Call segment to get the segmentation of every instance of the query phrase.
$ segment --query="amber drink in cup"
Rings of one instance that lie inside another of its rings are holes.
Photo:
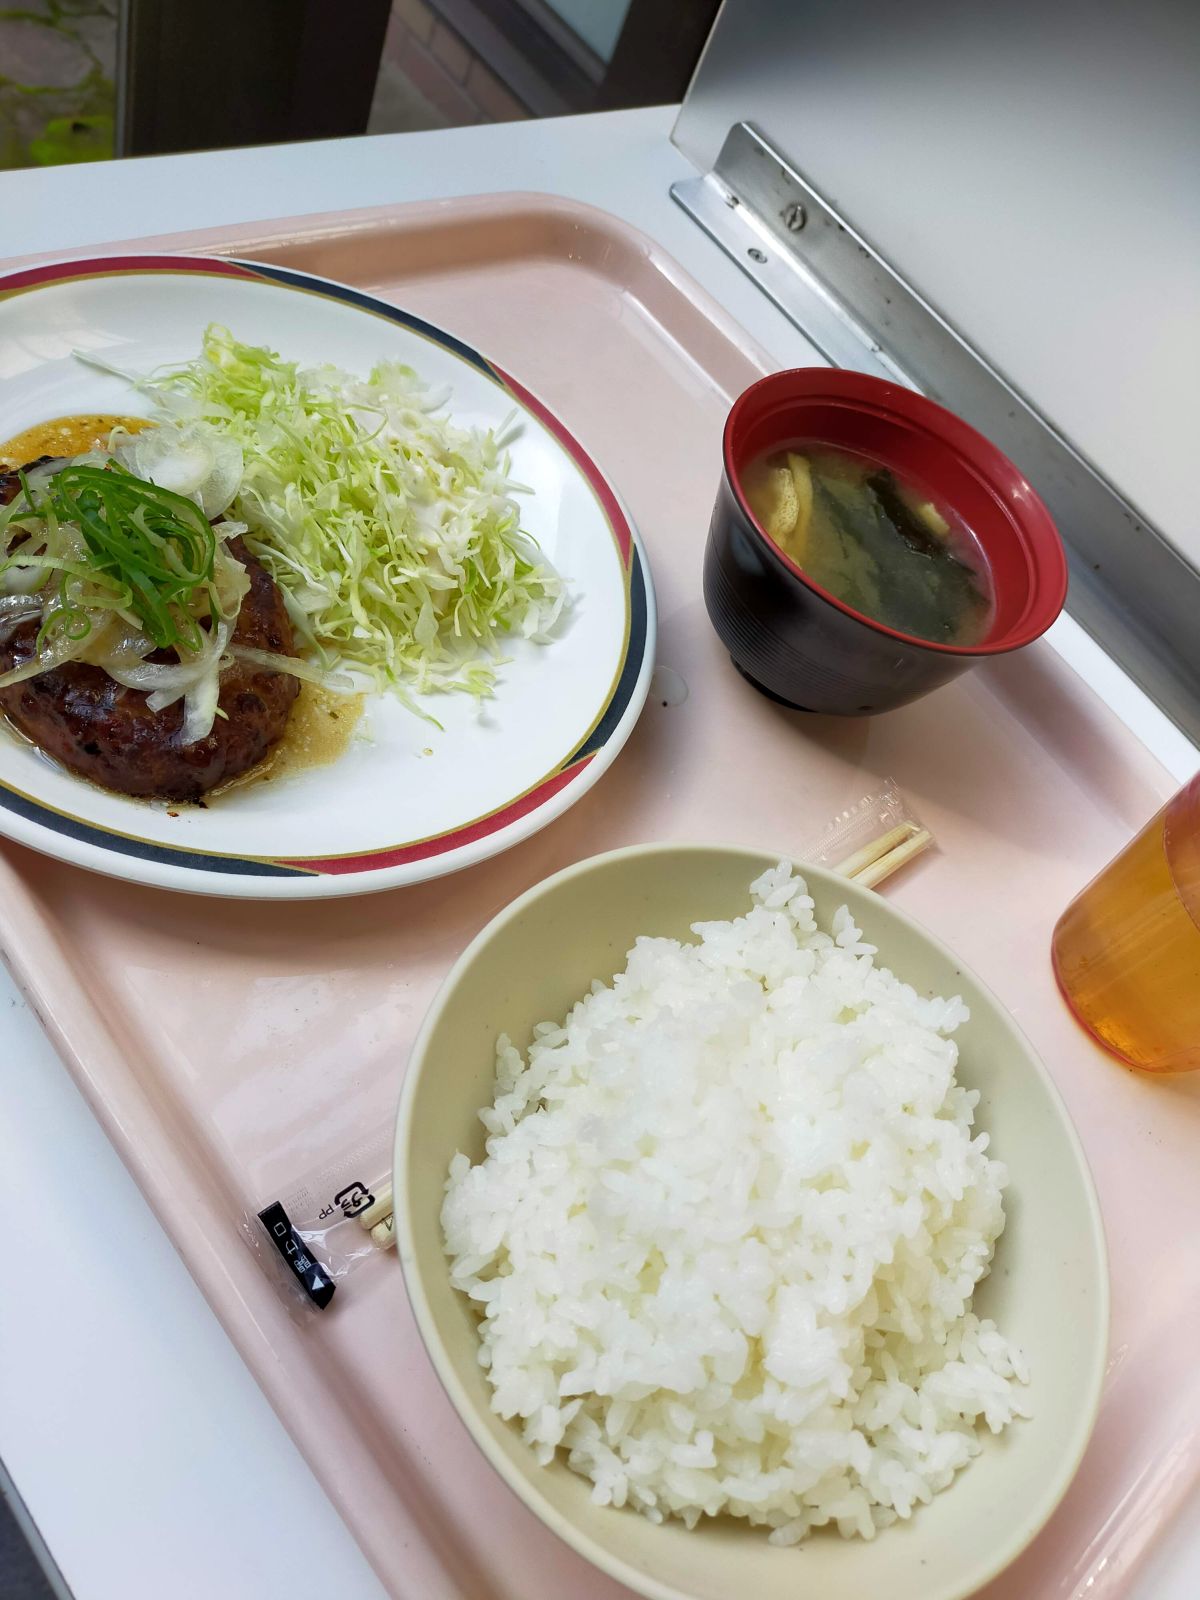
[[[1053,961],[1060,989],[1078,1020],[1102,1045],[1133,1067],[1150,1072],[1177,1072],[1200,1069],[1200,777],[1198,773],[1073,901],[1058,922],[1053,939]]]

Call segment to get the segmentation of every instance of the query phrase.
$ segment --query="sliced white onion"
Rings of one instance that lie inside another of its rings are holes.
[[[69,457],[56,457],[47,462],[36,465],[25,471],[24,475],[31,491],[35,492],[42,488],[59,473],[72,463]],[[90,463],[92,453],[78,459]]]
[[[141,661],[126,665],[113,662],[103,669],[119,684],[151,694],[157,691],[165,691],[175,698],[195,687],[206,675],[219,668],[223,650],[206,648],[203,652],[183,662],[171,663],[154,663]]]
[[[206,422],[197,420],[178,423],[164,423],[132,434],[116,429],[111,436],[110,447],[115,458],[134,475],[194,500],[210,520],[220,515],[235,499],[243,474],[243,455],[241,445]]]
[[[103,668],[113,680],[125,687],[151,694],[161,691],[176,699],[190,688],[214,665],[206,656],[202,661],[187,664],[138,662],[128,665],[110,663]]]
[[[89,644],[91,633],[82,639],[72,640],[63,635],[56,641],[46,646],[35,656],[28,661],[0,675],[0,689],[6,688],[36,676],[72,660],[82,657]],[[106,623],[107,617],[92,617],[92,631]]]
[[[153,641],[135,625],[120,618],[114,618],[110,629],[96,636],[90,641],[83,657],[86,661],[107,671],[112,667],[130,667],[139,663],[156,648]]]
[[[347,694],[361,692],[361,688],[347,674],[325,671],[301,659],[234,643],[230,649],[230,654],[236,660],[277,672],[288,674],[334,693]]]
[[[0,644],[6,643],[14,630],[28,620],[40,618],[42,611],[41,601],[39,597],[27,595],[0,595]]]
[[[7,597],[19,598],[25,602],[46,584],[47,571],[41,567],[10,567],[0,577],[0,583]]]
[[[218,542],[214,565],[214,582],[222,614],[226,617],[237,617],[243,600],[251,587],[249,572],[243,563],[230,554],[222,542]],[[219,532],[221,525],[213,531]],[[240,525],[231,523],[234,528]]]
[[[114,664],[106,666],[109,675],[124,686],[146,692],[148,708],[156,714],[180,698],[184,698],[184,718],[179,737],[180,744],[190,745],[206,737],[211,731],[218,707],[221,675],[232,625],[222,620],[213,630],[202,652],[184,661],[175,663],[156,663]]]
[[[156,714],[166,709],[184,696],[186,691],[180,687],[172,690],[161,689],[147,695],[146,703],[149,710]]]
[[[184,718],[179,740],[185,747],[207,737],[214,723],[218,705],[220,688],[219,680],[220,674],[219,665],[211,670],[193,689],[189,690],[184,700]]]

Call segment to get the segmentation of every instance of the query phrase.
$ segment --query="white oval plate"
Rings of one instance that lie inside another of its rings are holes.
[[[653,665],[656,613],[649,573],[634,530],[611,487],[567,428],[519,384],[449,333],[347,286],[275,266],[221,259],[135,255],[56,263],[0,277],[0,440],[53,417],[90,412],[136,414],[146,409],[126,383],[81,364],[72,353],[85,350],[135,372],[195,358],[208,323],[226,324],[242,341],[268,345],[303,365],[327,362],[364,375],[380,359],[405,360],[430,384],[451,386],[450,411],[463,425],[498,426],[516,405],[525,415],[511,448],[514,477],[534,491],[521,497],[522,523],[569,585],[573,605],[566,626],[549,647],[508,640],[495,694],[480,710],[467,695],[439,695],[428,702],[445,731],[423,721],[386,693],[369,696],[361,733],[334,763],[232,790],[206,808],[160,806],[109,793],[71,775],[17,737],[0,737],[0,833],[48,854],[113,876],[178,890],[248,898],[285,899],[355,894],[419,881],[475,864],[531,835],[575,803],[611,764],[641,713]]]

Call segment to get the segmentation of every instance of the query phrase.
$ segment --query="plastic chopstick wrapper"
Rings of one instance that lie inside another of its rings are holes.
[[[241,1233],[298,1312],[326,1309],[333,1303],[338,1286],[353,1271],[394,1245],[391,1177],[391,1128],[385,1128],[332,1157],[281,1192],[262,1196],[254,1210],[241,1213]]]
[[[254,1215],[243,1213],[242,1232],[298,1308],[322,1311],[332,1304],[338,1285],[352,1272],[394,1245],[391,1172],[391,1129],[359,1143],[300,1180],[282,1194],[265,1197]],[[932,839],[890,778],[876,791],[864,795],[832,820],[810,846],[797,850],[797,860],[827,867],[868,887],[878,884],[930,846]]]
[[[878,790],[865,795],[841,812],[809,846],[798,850],[798,861],[827,867],[867,887],[874,887],[932,845],[932,834],[921,823],[904,798],[894,780],[888,778]]]

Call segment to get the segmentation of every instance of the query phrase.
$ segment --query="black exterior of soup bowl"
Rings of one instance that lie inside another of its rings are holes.
[[[935,651],[883,631],[834,604],[799,578],[742,509],[726,477],[722,478],[710,528],[704,564],[704,597],[710,620],[738,670],[771,698],[803,710],[844,715],[864,715],[900,707],[951,680],[972,664],[973,657]]]

